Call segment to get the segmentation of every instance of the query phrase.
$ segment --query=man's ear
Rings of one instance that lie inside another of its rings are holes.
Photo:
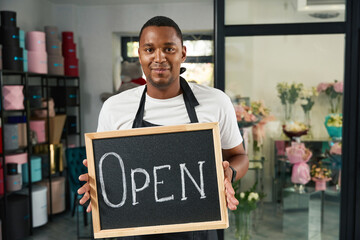
[[[138,56],[140,64],[141,64],[140,50],[140,48],[138,48]]]
[[[186,50],[187,52],[186,46],[183,46],[182,49],[182,62],[185,62],[186,58]]]

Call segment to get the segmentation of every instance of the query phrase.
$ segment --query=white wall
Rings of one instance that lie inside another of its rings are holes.
[[[55,22],[61,30],[67,29],[75,31],[75,40],[78,46],[78,53],[80,61],[82,116],[82,120],[83,132],[91,132],[96,131],[98,116],[102,103],[99,96],[102,92],[113,92],[113,33],[129,32],[137,35],[142,25],[150,18],[157,15],[165,15],[177,22],[181,29],[185,32],[204,31],[202,30],[212,31],[213,27],[213,8],[211,0],[209,3],[183,3],[161,4],[125,4],[119,5],[87,6],[57,5],[54,9]]]
[[[25,31],[44,31],[44,26],[50,25],[54,25],[53,17],[52,12],[53,14],[53,4],[48,2],[47,0],[0,0],[0,10],[3,11],[7,10],[8,11],[13,11],[17,12],[17,26],[21,29]]]

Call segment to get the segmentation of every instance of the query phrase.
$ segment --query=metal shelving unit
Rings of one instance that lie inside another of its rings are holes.
[[[30,126],[31,110],[47,110],[47,137],[48,141],[40,144],[47,144],[48,148],[48,155],[49,175],[47,178],[49,182],[50,201],[48,202],[50,210],[49,218],[50,222],[52,219],[53,211],[52,207],[51,180],[56,174],[51,174],[50,142],[49,144],[50,135],[49,112],[47,107],[31,108],[30,107],[28,86],[40,86],[42,91],[41,93],[43,98],[50,98],[50,87],[66,87],[75,87],[77,90],[77,103],[72,106],[68,106],[68,102],[66,102],[62,112],[67,115],[74,112],[71,108],[77,108],[76,114],[77,116],[77,128],[76,133],[68,134],[68,121],[66,121],[65,129],[63,139],[67,147],[69,144],[69,138],[74,136],[78,138],[75,145],[81,146],[81,128],[80,105],[80,78],[67,76],[30,73],[6,70],[0,70],[0,85],[1,89],[0,94],[1,104],[0,102],[1,109],[0,113],[1,123],[2,127],[6,121],[6,117],[10,115],[17,115],[26,116],[27,142],[27,147],[23,147],[15,150],[5,150],[4,144],[6,144],[3,140],[2,153],[0,156],[2,159],[2,164],[4,173],[4,177],[3,181],[4,185],[4,195],[0,196],[0,201],[3,201],[4,209],[0,209],[0,211],[4,212],[2,221],[3,237],[4,240],[8,239],[6,229],[7,231],[6,221],[8,213],[7,208],[8,201],[7,197],[14,193],[7,193],[6,188],[6,172],[5,155],[10,154],[28,152],[28,157],[27,161],[28,165],[28,175],[30,180],[28,185],[29,191],[29,205],[30,213],[29,217],[30,223],[30,233],[31,235],[33,230],[32,223],[32,202],[31,163],[31,156],[33,152],[33,147],[39,144],[33,145],[31,141]],[[4,110],[3,105],[3,99],[2,90],[5,85],[24,85],[24,110]],[[2,131],[1,137],[4,141],[4,131]],[[32,84],[34,82],[41,83],[37,85]]]

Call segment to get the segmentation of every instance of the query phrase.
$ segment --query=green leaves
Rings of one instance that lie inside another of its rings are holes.
[[[303,84],[301,83],[292,83],[290,86],[289,84],[285,82],[280,82],[282,83],[278,83],[277,86],[278,95],[280,99],[282,104],[285,105],[288,103],[290,104],[294,104],[297,100],[301,91],[303,88]]]

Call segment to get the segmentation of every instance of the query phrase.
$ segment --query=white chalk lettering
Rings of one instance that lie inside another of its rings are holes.
[[[154,180],[154,189],[155,201],[158,202],[163,202],[167,201],[174,200],[174,195],[168,196],[169,197],[164,197],[159,199],[158,196],[158,190],[157,185],[160,184],[164,184],[164,181],[157,181],[157,170],[159,170],[165,168],[171,169],[171,166],[169,165],[165,165],[161,166],[154,166],[153,170]]]
[[[99,174],[100,182],[102,193],[102,195],[106,204],[110,207],[114,208],[118,208],[124,205],[126,198],[126,190],[127,192],[126,186],[126,182],[124,164],[122,159],[117,153],[113,152],[111,152],[104,154],[101,158],[99,164]],[[105,185],[103,177],[103,173],[102,168],[103,162],[108,155],[112,155],[118,159],[121,168],[123,187],[123,196],[122,201],[118,204],[114,204],[109,201],[107,195],[105,188]]]
[[[132,189],[132,197],[133,201],[132,204],[135,205],[139,204],[140,203],[136,201],[136,193],[141,191],[148,187],[150,182],[150,178],[148,173],[145,169],[139,168],[135,168],[137,169],[131,169],[131,173]],[[146,178],[145,181],[144,185],[140,188],[136,188],[135,178],[134,177],[135,173],[140,173],[144,174]]]
[[[201,196],[200,198],[202,199],[206,198],[205,192],[204,189],[203,170],[203,163],[204,165],[205,161],[199,161],[198,164],[199,164],[200,182],[200,188],[199,186],[194,179],[188,170],[185,165],[185,163],[181,164],[180,165],[181,174],[182,190],[182,196],[181,200],[183,201],[187,199],[187,198],[185,195],[185,178],[184,173],[185,171],[199,192]]]

